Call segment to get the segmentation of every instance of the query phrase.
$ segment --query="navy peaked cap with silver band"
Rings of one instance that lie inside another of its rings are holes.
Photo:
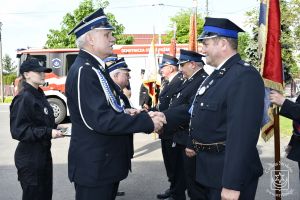
[[[194,62],[201,62],[203,64],[205,63],[203,62],[202,57],[206,57],[205,56],[196,52],[182,49],[180,49],[180,55],[179,59],[178,64],[182,64],[193,61]]]
[[[165,54],[163,54],[162,61],[159,65],[159,67],[160,69],[164,67],[164,66],[171,65],[178,67],[178,59],[175,57]]]
[[[73,33],[77,36],[75,37],[78,38],[85,33],[93,29],[99,29],[114,30],[114,28],[108,21],[107,17],[104,13],[103,9],[101,8],[100,8],[90,15],[86,17],[82,20],[68,33],[69,35]]]
[[[118,59],[116,62],[109,66],[108,67],[108,71],[109,73],[115,70],[120,69],[124,70],[131,71],[128,67],[128,66],[125,61],[126,60],[122,57],[123,58]]]
[[[216,18],[206,17],[203,29],[203,31],[199,37],[198,38],[199,41],[203,41],[201,40],[211,38],[217,37],[219,36],[232,38],[236,39],[238,38],[238,34],[239,32],[243,32],[245,31],[228,19],[224,18]]]
[[[117,55],[113,54],[115,55],[112,55],[104,59],[103,60],[103,61],[106,65],[108,67],[113,64],[116,63],[116,62],[118,59]]]

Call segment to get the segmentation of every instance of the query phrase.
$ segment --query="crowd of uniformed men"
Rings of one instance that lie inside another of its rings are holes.
[[[206,18],[202,33],[197,40],[203,44],[202,54],[195,52],[181,49],[179,59],[164,54],[160,66],[160,72],[164,80],[159,96],[159,102],[157,106],[151,107],[152,102],[142,96],[142,110],[132,108],[128,99],[124,94],[123,89],[129,85],[130,71],[123,58],[113,60],[108,67],[105,62],[112,54],[115,38],[111,35],[114,29],[101,8],[80,22],[71,32],[76,35],[76,42],[80,51],[69,72],[66,83],[66,93],[72,127],[72,136],[70,142],[68,161],[68,173],[70,181],[74,183],[75,187],[77,200],[112,200],[116,197],[120,181],[126,178],[131,167],[131,159],[133,155],[133,133],[143,132],[148,134],[154,131],[159,133],[163,158],[170,186],[162,193],[157,195],[158,199],[181,200],[188,198],[195,200],[238,200],[254,200],[259,177],[263,174],[263,170],[256,146],[258,140],[263,113],[264,103],[264,85],[261,77],[255,68],[244,62],[237,52],[238,42],[238,33],[244,31],[228,19],[220,18]],[[147,94],[147,89],[143,88],[142,94]]]

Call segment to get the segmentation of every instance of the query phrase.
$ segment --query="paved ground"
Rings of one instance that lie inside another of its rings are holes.
[[[126,197],[118,197],[119,200],[152,200],[156,199],[156,194],[167,188],[168,184],[166,180],[165,171],[163,166],[159,140],[157,140],[151,135],[135,134],[135,157],[133,160],[133,171],[126,180],[122,181],[119,189],[126,192]],[[21,199],[21,189],[17,180],[16,171],[14,164],[13,157],[17,142],[11,139],[9,128],[9,118],[8,105],[0,105],[0,193],[0,200],[17,200]],[[68,180],[67,175],[67,154],[69,143],[69,138],[53,140],[52,150],[54,166],[54,189],[53,200],[70,200],[74,199],[74,189],[72,185]],[[273,168],[273,142],[264,143],[263,141],[259,141],[258,148],[261,154],[261,158],[264,166],[265,172],[260,180],[256,198],[256,200],[265,200],[274,199],[271,187],[271,179],[270,172]],[[284,173],[289,175],[285,189],[289,186],[289,193],[285,192],[285,196],[281,199],[292,200],[300,199],[299,191],[298,170],[295,163],[282,158]],[[288,138],[282,138],[282,149],[288,143]],[[283,150],[281,155],[284,156]]]

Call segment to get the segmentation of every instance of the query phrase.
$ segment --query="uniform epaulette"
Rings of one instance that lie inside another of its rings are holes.
[[[237,62],[243,66],[252,66],[250,64],[242,60],[241,60]]]

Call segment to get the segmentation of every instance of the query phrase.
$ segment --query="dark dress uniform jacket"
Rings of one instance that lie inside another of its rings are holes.
[[[159,95],[159,99],[158,110],[160,111],[164,111],[168,109],[169,107],[170,102],[173,95],[177,93],[176,92],[183,82],[182,74],[180,73],[179,73],[175,75],[175,76],[162,90]],[[162,139],[172,139],[173,137],[173,132],[164,131],[159,137]]]
[[[264,85],[261,77],[255,68],[241,60],[238,53],[227,60],[219,70],[215,70],[203,83],[207,88],[205,92],[201,94],[197,93],[195,101],[193,105],[193,111],[191,116],[190,131],[191,138],[201,143],[207,144],[221,142],[225,141],[226,145],[225,150],[221,152],[209,152],[199,151],[197,155],[196,180],[205,186],[220,189],[223,187],[230,189],[241,191],[246,187],[248,182],[258,179],[263,173],[263,169],[256,146],[260,131],[260,127],[262,120],[264,104]],[[189,146],[191,146],[191,140],[189,140]]]
[[[191,78],[187,80],[177,89],[170,102],[169,108],[164,113],[168,122],[164,128],[165,132],[170,132],[174,134],[173,141],[177,143],[185,146],[187,142],[188,136],[188,132],[190,116],[189,112],[188,112],[197,90],[203,81],[207,77],[207,73],[203,70],[205,69],[201,69],[194,74]]]
[[[280,115],[284,116],[290,119],[295,120],[299,125],[300,121],[300,97],[299,95],[295,103],[287,99],[284,102],[280,110]],[[300,136],[292,135],[289,145],[293,147],[287,156],[287,158],[288,158],[294,161],[300,161]]]
[[[119,99],[118,90],[115,86],[114,82],[110,79],[108,72],[103,72],[98,61],[90,54],[81,49],[78,55],[68,74],[66,84],[66,93],[72,126],[72,135],[69,150],[68,162],[69,180],[83,186],[100,186],[106,184],[117,182],[127,177],[131,162],[130,138],[133,132],[151,132],[154,128],[152,120],[146,112],[135,116],[131,116],[122,112],[116,112],[108,101],[102,88],[98,77],[100,73],[104,74],[111,90],[118,101]]]
[[[25,82],[23,90],[14,98],[10,106],[10,129],[13,138],[20,141],[15,152],[15,163],[18,170],[18,178],[23,184],[30,185],[38,185],[47,181],[52,188],[52,159],[50,150],[51,146],[52,131],[56,126],[53,111],[46,98],[43,92],[40,88],[38,90],[29,84]]]

